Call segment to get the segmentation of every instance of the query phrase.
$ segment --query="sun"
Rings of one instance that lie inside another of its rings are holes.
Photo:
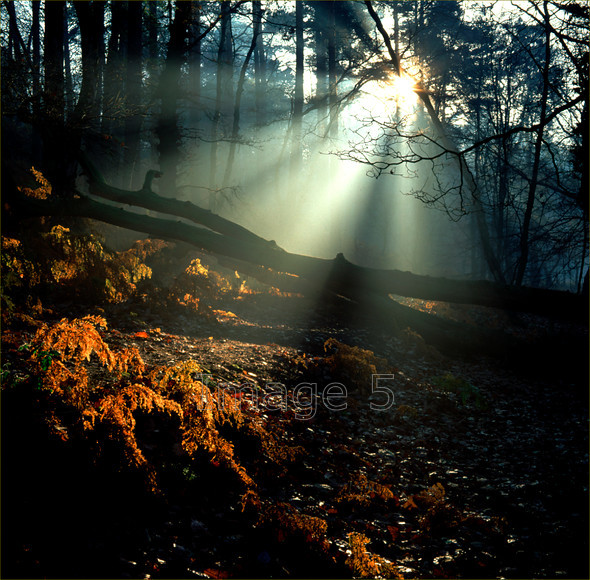
[[[412,113],[418,102],[417,85],[411,76],[402,73],[402,75],[392,75],[386,80],[375,80],[367,83],[363,89],[362,97],[356,104],[355,111],[363,110],[369,111],[374,115],[381,111],[387,115],[396,114],[405,116]]]
[[[416,86],[416,82],[409,76],[403,73],[400,75],[395,75],[392,81],[392,86],[394,94],[394,98],[397,97],[404,100],[417,101]]]
[[[400,76],[392,73],[387,78],[379,79],[374,79],[365,83],[355,97],[342,112],[343,124],[348,123],[354,132],[368,139],[376,138],[381,132],[381,123],[405,124],[414,120],[419,109],[419,85],[411,76],[404,73]]]
[[[402,73],[401,75],[395,75],[390,82],[392,97],[395,103],[397,113],[404,115],[412,112],[418,101],[417,84],[411,76]]]

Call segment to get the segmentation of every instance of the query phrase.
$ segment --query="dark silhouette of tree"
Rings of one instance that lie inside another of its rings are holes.
[[[240,110],[247,70],[252,57],[255,52],[260,34],[261,19],[260,6],[253,3],[252,12],[254,24],[252,34],[252,39],[247,53],[241,68],[238,80],[237,85],[233,114],[233,121],[230,141],[230,147],[223,182],[223,187],[227,187],[233,167],[240,128]]]
[[[191,127],[195,136],[195,147],[199,142],[198,138],[202,130],[201,125],[202,110],[201,91],[202,78],[201,69],[203,60],[202,55],[201,21],[202,3],[199,1],[192,0],[192,6],[191,25],[189,33],[189,79],[190,77],[189,95],[191,116],[190,117]]]
[[[253,0],[253,25],[254,29],[259,31],[257,38],[254,54],[255,78],[255,92],[256,114],[256,126],[260,127],[266,122],[265,111],[266,104],[265,100],[266,82],[266,59],[264,45],[264,38],[262,35],[262,24],[263,10],[261,0]]]
[[[175,197],[176,191],[177,165],[180,158],[180,141],[181,137],[178,122],[179,81],[187,47],[186,43],[191,15],[191,4],[187,2],[179,2],[176,7],[170,29],[170,34],[166,59],[161,77],[158,91],[161,101],[161,110],[156,130],[156,134],[159,141],[158,148],[160,169],[163,173],[162,186],[169,196]]]
[[[337,66],[336,7],[336,2],[330,1],[329,23],[327,29],[327,50],[328,72],[329,98],[329,135],[333,138],[337,136],[338,132],[338,79]]]
[[[104,12],[106,2],[95,0],[91,2],[75,2],[74,5],[80,28],[82,59],[82,83],[74,113],[74,124],[82,128],[92,128],[98,131],[100,114],[100,94],[102,90],[104,57]]]
[[[210,210],[217,211],[218,202],[215,191],[217,184],[218,160],[218,152],[217,141],[224,133],[222,124],[229,118],[230,103],[229,99],[233,92],[233,59],[231,17],[232,12],[230,0],[222,0],[220,4],[220,31],[217,55],[216,97],[211,134],[211,150],[209,180],[211,191],[209,199]]]
[[[32,97],[33,101],[32,110],[33,117],[38,119],[42,116],[41,101],[41,92],[42,88],[41,79],[41,52],[40,29],[40,14],[41,2],[31,2],[32,14],[31,36],[32,44]],[[32,136],[32,158],[33,162],[39,164],[42,160],[42,144],[38,133],[34,132]]]
[[[112,2],[109,4],[111,17],[110,34],[108,42],[104,77],[105,81],[103,95],[103,107],[101,123],[101,131],[105,138],[108,146],[111,169],[115,175],[120,175],[123,155],[124,130],[125,61],[127,53],[127,2]]]
[[[142,113],[142,100],[143,86],[142,82],[143,62],[142,48],[143,12],[143,2],[133,1],[128,4],[128,49],[126,67],[126,86],[125,97],[126,107],[125,130],[125,146],[124,163],[131,177],[131,187],[138,186],[139,175],[140,147],[143,114]]]
[[[291,119],[292,129],[291,155],[290,164],[290,179],[291,183],[294,187],[301,171],[302,155],[302,124],[304,97],[303,81],[304,71],[304,43],[303,2],[296,2],[295,27],[295,81]]]
[[[57,191],[63,194],[66,190],[67,181],[66,176],[66,159],[68,154],[67,139],[65,134],[64,101],[64,55],[63,46],[65,1],[46,1],[44,4],[45,24],[43,57],[44,61],[44,120],[40,127],[42,132],[44,161],[43,166],[45,173]]]
[[[315,69],[316,83],[315,98],[317,103],[318,129],[320,135],[325,135],[327,123],[327,106],[328,84],[327,50],[326,39],[327,32],[326,27],[326,22],[323,16],[321,2],[314,1],[309,3],[314,9],[314,17],[313,22],[315,42]]]

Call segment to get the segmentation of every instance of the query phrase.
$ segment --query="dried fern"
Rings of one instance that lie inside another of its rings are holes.
[[[52,194],[52,187],[48,180],[44,177],[42,173],[31,166],[30,172],[33,176],[39,185],[37,188],[21,187],[17,189],[28,197],[43,200],[49,198]]]
[[[385,359],[378,357],[371,351],[354,346],[350,346],[331,338],[324,343],[325,351],[333,350],[333,353],[326,357],[325,361],[328,365],[335,376],[348,387],[356,387],[360,392],[370,391],[372,383],[372,375],[389,371],[389,364]]]
[[[261,515],[260,519],[260,523],[269,523],[276,529],[279,541],[284,541],[291,538],[296,538],[301,539],[308,543],[312,543],[319,544],[322,549],[326,549],[327,545],[326,536],[328,525],[325,519],[314,516],[303,514],[293,506],[287,503],[280,502],[266,508]]]
[[[336,497],[336,502],[362,506],[368,506],[375,499],[379,499],[383,501],[388,501],[394,498],[394,495],[388,487],[370,480],[363,474],[359,473],[354,476],[347,485],[340,490]]]
[[[118,445],[127,465],[144,473],[149,487],[156,492],[156,470],[145,457],[136,430],[138,413],[153,414],[177,418],[178,437],[185,456],[194,458],[203,451],[213,464],[224,467],[235,474],[243,489],[242,505],[260,505],[255,482],[237,457],[233,442],[221,432],[229,428],[229,433],[241,433],[258,438],[264,455],[279,464],[290,459],[296,451],[288,446],[283,446],[267,431],[259,418],[245,413],[239,401],[203,381],[202,370],[195,361],[186,361],[173,366],[152,368],[148,373],[136,347],[112,351],[101,336],[100,330],[106,328],[106,320],[98,315],[73,320],[63,319],[51,326],[44,325],[37,332],[31,344],[29,359],[35,374],[40,377],[41,387],[58,406],[48,409],[47,420],[52,432],[59,436],[66,435],[57,408],[65,404],[74,414],[80,433],[96,434],[98,445],[104,437]],[[88,366],[89,361],[98,362],[98,367]]]
[[[99,239],[94,235],[80,235],[72,233],[68,228],[58,225],[41,235],[36,244],[42,267],[47,271],[47,280],[75,291],[79,288],[83,287],[87,296],[111,302],[121,302],[130,297],[136,289],[136,283],[152,276],[152,270],[131,250],[124,252],[111,252],[105,249]]]
[[[394,578],[399,579],[403,578],[399,571],[397,566],[385,559],[368,551],[365,546],[371,541],[361,533],[353,532],[348,535],[350,555],[346,563],[352,570],[356,577],[365,578]]]
[[[195,361],[185,361],[174,366],[155,369],[150,376],[151,381],[157,391],[178,401],[183,411],[182,420],[182,447],[188,455],[193,456],[201,449],[205,450],[215,462],[224,466],[235,473],[247,489],[255,487],[254,481],[235,457],[233,444],[219,434],[219,427],[227,422],[239,428],[244,425],[245,419],[238,402],[231,398],[221,396],[219,392],[211,389],[200,380],[202,371]]]
[[[80,319],[69,320],[65,318],[50,327],[46,325],[39,329],[33,341],[34,347],[40,351],[57,351],[64,359],[79,362],[90,359],[91,354],[95,353],[99,361],[111,371],[115,366],[115,357],[103,340],[95,326],[106,328],[107,324],[105,318],[90,315]]]

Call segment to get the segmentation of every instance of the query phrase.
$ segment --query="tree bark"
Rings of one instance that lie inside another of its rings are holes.
[[[518,286],[522,285],[528,261],[530,248],[529,237],[530,227],[536,196],[537,183],[540,164],[541,152],[543,141],[543,136],[547,112],[547,103],[549,87],[549,73],[551,53],[551,31],[549,21],[548,4],[546,0],[543,5],[543,12],[545,20],[545,61],[542,75],[543,77],[543,86],[541,98],[540,126],[538,130],[535,145],[532,171],[527,200],[520,238],[520,254],[514,283]]]
[[[142,124],[141,106],[142,102],[142,26],[143,2],[139,1],[129,2],[128,13],[128,50],[126,68],[126,103],[125,136],[126,147],[124,157],[124,165],[129,168],[130,181],[129,186],[134,187],[138,186],[139,172],[139,166],[140,140]]]
[[[158,30],[157,21],[158,17],[157,10],[157,4],[153,2],[148,2],[148,11],[146,27],[147,29],[147,36],[148,56],[147,67],[151,88],[155,87],[157,80],[157,71],[158,67],[157,63],[158,57]]]
[[[32,43],[32,58],[33,92],[33,103],[32,110],[34,119],[40,119],[42,113],[41,104],[41,55],[40,32],[40,11],[41,3],[38,1],[31,1],[32,19],[31,31]],[[42,163],[42,144],[38,132],[33,130],[32,141],[32,160],[34,164],[38,165]]]
[[[266,62],[264,50],[264,43],[262,33],[262,20],[263,12],[261,0],[253,0],[253,10],[254,18],[253,25],[259,32],[254,55],[255,61],[255,95],[256,117],[256,126],[261,127],[265,122],[265,100],[266,78]]]
[[[229,0],[222,0],[220,10],[220,36],[218,52],[216,87],[216,101],[212,127],[209,185],[211,192],[209,198],[209,206],[212,211],[217,212],[219,208],[220,203],[216,196],[215,188],[217,187],[217,165],[218,141],[221,123],[228,112],[228,95],[233,94],[232,79],[232,65],[233,55],[231,37],[231,6]]]
[[[104,37],[104,17],[105,1],[95,1],[91,2],[74,2],[74,4],[80,27],[82,55],[82,84],[74,115],[74,121],[77,126],[83,127],[88,126],[98,129],[99,124],[100,106],[99,94],[102,88],[102,60],[103,54],[101,47]]]
[[[122,140],[124,136],[124,128],[118,120],[122,117],[123,97],[125,93],[124,78],[124,65],[126,56],[127,40],[126,28],[127,2],[118,1],[109,3],[111,15],[111,32],[108,43],[104,77],[107,81],[104,85],[102,104],[101,132],[109,140],[112,169],[115,175],[119,176],[122,160]]]
[[[14,4],[14,0],[9,0],[4,2],[9,15],[9,27],[8,50],[8,54],[12,56],[13,60],[17,62],[21,61],[21,50],[24,45],[18,26],[15,7]]]
[[[68,148],[65,134],[64,99],[64,47],[63,43],[64,33],[64,19],[65,1],[46,1],[44,5],[45,13],[44,53],[44,113],[45,121],[41,126],[43,145],[43,164],[44,173],[58,192],[67,192],[66,174]]]
[[[180,159],[180,144],[181,136],[178,121],[178,113],[177,109],[179,97],[181,69],[183,64],[186,50],[186,41],[191,13],[191,4],[187,2],[178,2],[171,27],[166,62],[160,81],[159,91],[161,99],[161,112],[156,131],[159,142],[158,148],[160,168],[163,174],[162,187],[172,197],[176,197],[176,188],[177,166]]]
[[[233,167],[239,134],[240,128],[240,110],[246,74],[251,58],[255,51],[260,31],[260,20],[256,16],[256,8],[253,4],[253,22],[254,24],[251,43],[248,51],[241,68],[236,91],[230,148],[223,181],[223,187],[228,186]]]
[[[65,112],[66,122],[70,121],[75,107],[75,95],[72,71],[72,61],[70,52],[69,33],[69,9],[66,2],[64,13],[63,47],[64,55],[64,88]]]
[[[327,75],[328,71],[327,62],[326,29],[321,3],[318,0],[311,3],[315,11],[314,25],[315,35],[315,64],[316,84],[315,99],[317,103],[318,125],[318,133],[325,137],[327,121],[326,123],[327,113],[326,103],[328,92],[328,84]]]
[[[57,2],[45,1],[44,63],[45,73],[45,114],[58,125],[63,125],[64,119],[64,101],[63,44],[64,16],[65,2],[61,1]]]
[[[330,19],[328,27],[328,39],[327,46],[328,66],[329,88],[329,135],[332,140],[338,136],[338,122],[339,112],[338,89],[337,82],[338,80],[336,66],[337,66],[336,47],[336,29],[335,0],[330,0]]]
[[[41,91],[40,86],[41,86],[40,79],[41,79],[40,70],[41,57],[40,48],[40,2],[36,1],[31,2],[32,17],[31,34],[32,40],[33,90],[34,99],[33,112],[36,117],[40,112],[40,107],[38,99]]]
[[[201,94],[201,76],[202,54],[201,29],[201,14],[202,6],[200,0],[192,0],[192,14],[190,30],[189,74],[190,84],[190,120],[191,130],[195,133],[194,147],[198,147],[199,143],[200,124],[202,111]],[[198,158],[197,163],[201,162]]]
[[[295,69],[295,83],[292,108],[292,114],[291,149],[289,174],[290,188],[297,190],[297,184],[300,174],[302,162],[302,124],[304,93],[303,81],[304,71],[304,49],[303,26],[303,2],[300,1],[296,3],[295,30],[295,53],[296,58]]]

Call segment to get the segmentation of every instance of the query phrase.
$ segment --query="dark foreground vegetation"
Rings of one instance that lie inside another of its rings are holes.
[[[41,219],[2,236],[2,577],[144,578],[313,577],[473,578],[588,577],[587,328],[583,315],[579,322],[482,307],[397,298],[415,310],[473,327],[504,331],[519,347],[509,358],[489,358],[459,351],[442,353],[410,328],[394,330],[333,297],[308,298],[278,291],[245,278],[180,244],[147,238],[118,253],[105,247],[98,232],[87,234],[89,224]],[[371,374],[393,374],[380,384],[384,390],[371,392]],[[348,395],[330,399],[328,389],[336,383],[346,386]]]

